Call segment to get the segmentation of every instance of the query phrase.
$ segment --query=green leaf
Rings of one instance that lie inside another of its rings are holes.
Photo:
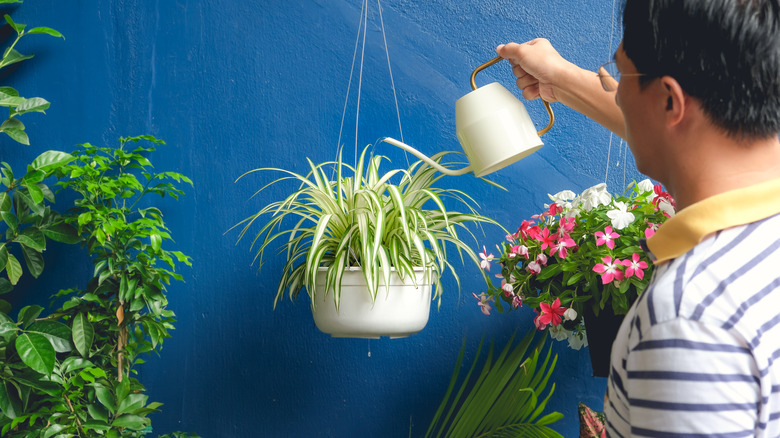
[[[43,335],[36,333],[23,333],[16,338],[15,344],[17,352],[24,363],[35,371],[45,375],[50,375],[53,371],[55,359],[55,351],[49,340]]]
[[[15,389],[11,383],[4,381],[0,381],[0,411],[8,417],[8,418],[13,419],[22,413],[21,402]],[[9,392],[9,386],[11,389]]]
[[[73,318],[72,327],[72,332],[73,342],[76,348],[83,357],[88,357],[92,344],[94,336],[94,330],[92,325],[84,313],[80,313]]]
[[[136,415],[131,415],[127,414],[116,418],[112,423],[112,426],[117,427],[124,427],[133,430],[139,430],[143,429],[146,425],[147,420],[143,417]]]
[[[8,257],[8,251],[5,245],[1,245],[3,246],[0,246],[0,272],[6,266]]]
[[[80,243],[81,237],[79,236],[78,231],[74,226],[64,223],[59,223],[45,228],[41,228],[41,230],[45,236],[54,241],[70,244]]]
[[[161,239],[162,241],[160,234],[155,233],[150,235],[150,240],[152,248],[154,252],[158,252],[160,250],[161,246]]]
[[[18,24],[14,22],[8,14],[5,14],[4,17],[6,21],[17,33],[21,33],[24,29],[27,26],[23,24]]]
[[[129,394],[127,397],[121,400],[117,408],[117,414],[131,413],[138,409],[143,408],[149,396],[142,394]]]
[[[33,97],[35,98],[24,99],[24,101],[15,108],[15,114],[22,114],[30,112],[43,112],[50,107],[50,103],[46,100],[39,97]]]
[[[29,145],[29,139],[27,135],[24,131],[24,127],[23,123],[16,119],[12,117],[4,122],[0,127],[0,132],[4,132],[10,137],[16,141],[25,145]]]
[[[12,208],[12,200],[10,195],[6,192],[0,192],[0,211],[6,212],[10,212]]]
[[[65,426],[58,424],[52,424],[47,427],[45,432],[43,436],[43,438],[50,438],[57,434],[58,434],[64,430],[65,430]]]
[[[19,312],[17,318],[17,322],[24,328],[25,328],[32,324],[35,320],[43,311],[43,307],[36,305],[30,305],[22,308]]]
[[[71,329],[65,324],[55,321],[44,320],[36,322],[30,326],[27,330],[28,333],[38,333],[47,337],[57,353],[64,353],[72,351],[73,347],[71,340],[72,336]]]
[[[31,29],[27,30],[26,34],[46,34],[50,35],[54,37],[64,38],[64,36],[59,32],[51,28],[45,27],[36,27]]]
[[[64,165],[74,159],[72,155],[64,152],[51,150],[43,153],[33,160],[31,167],[37,170],[43,171],[47,173]]]
[[[11,231],[14,235],[18,230],[18,220],[16,216],[12,212],[8,211],[0,211],[0,216],[7,225]]]
[[[92,387],[94,387],[96,396],[100,403],[110,411],[108,412],[114,413],[116,410],[116,405],[114,396],[109,389],[102,385],[97,384]]]
[[[9,292],[13,290],[13,286],[8,279],[4,278],[0,278],[0,294],[4,294]]]
[[[87,409],[89,414],[93,419],[98,420],[104,422],[108,422],[108,413],[106,409],[99,405],[95,404],[88,404]]]
[[[28,227],[21,232],[14,240],[21,244],[36,250],[36,251],[41,252],[45,250],[46,246],[46,241],[45,236],[41,230],[36,227]]]
[[[44,269],[44,260],[40,252],[25,245],[21,245],[23,254],[25,261],[27,267],[31,274],[34,278],[38,278]]]

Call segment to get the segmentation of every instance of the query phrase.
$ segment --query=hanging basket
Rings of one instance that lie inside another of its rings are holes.
[[[389,292],[381,279],[375,302],[372,301],[361,268],[348,268],[343,275],[339,309],[336,309],[332,290],[325,291],[325,273],[327,268],[320,268],[317,278],[314,310],[313,315],[315,324],[319,330],[334,337],[365,338],[379,338],[383,336],[394,338],[406,337],[423,329],[427,323],[430,314],[431,294],[431,275],[426,276],[424,268],[415,268],[417,286],[408,278],[402,280],[393,269],[390,278]]]
[[[593,373],[594,377],[608,377],[611,365],[611,354],[612,346],[625,315],[615,315],[610,304],[603,309],[601,309],[597,317],[594,313],[591,305],[588,301],[584,306],[583,313]]]

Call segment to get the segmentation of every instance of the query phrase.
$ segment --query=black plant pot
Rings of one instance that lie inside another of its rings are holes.
[[[583,314],[585,322],[586,332],[594,377],[608,377],[611,364],[611,349],[616,336],[625,315],[615,315],[610,304],[600,311],[598,317],[594,313],[590,303],[585,303]]]

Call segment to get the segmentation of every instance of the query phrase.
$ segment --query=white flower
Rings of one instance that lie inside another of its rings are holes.
[[[608,211],[607,215],[611,220],[612,227],[615,229],[620,230],[628,226],[634,221],[635,217],[632,213],[627,211],[628,206],[623,202],[615,202],[614,207],[615,205],[616,209]]]
[[[548,194],[549,198],[566,212],[572,209],[572,201],[576,200],[576,195],[573,191],[569,190],[564,190],[552,195]],[[545,208],[549,208],[549,204],[545,204]]]
[[[606,183],[601,183],[587,189],[575,200],[575,204],[581,205],[582,209],[586,211],[589,211],[601,205],[608,205],[612,198],[606,188]]]
[[[552,338],[556,340],[561,341],[568,339],[571,333],[570,331],[566,330],[563,326],[559,324],[559,325],[549,327],[549,332]]]
[[[573,321],[577,318],[577,314],[576,310],[570,307],[565,311],[563,315],[564,319]]]
[[[652,203],[654,199],[658,196],[655,192],[654,185],[648,178],[636,184],[639,192],[639,193],[643,193],[650,192],[650,193],[646,198],[647,203]]]
[[[675,212],[674,208],[668,199],[661,199],[658,203],[658,208],[662,211],[666,213],[671,217],[675,215]]]
[[[568,337],[569,347],[575,350],[579,350],[583,347],[588,345],[587,340],[585,333],[581,331],[577,331],[576,333],[572,332],[572,335]]]

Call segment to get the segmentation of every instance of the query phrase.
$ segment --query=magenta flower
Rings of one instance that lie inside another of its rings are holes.
[[[620,238],[620,235],[614,232],[611,226],[607,226],[604,232],[598,231],[594,233],[597,240],[596,242],[597,246],[604,244],[606,244],[609,249],[614,249],[615,244],[614,239]]]
[[[635,275],[641,280],[644,276],[643,268],[645,270],[648,266],[646,262],[640,260],[639,254],[635,253],[632,256],[632,260],[626,260],[622,261],[622,265],[626,266],[625,273],[625,277],[628,278]]]
[[[560,299],[556,298],[554,302],[550,304],[544,302],[540,303],[541,314],[539,317],[539,323],[546,325],[551,325],[555,326],[560,325],[562,321],[562,317],[566,310],[566,308],[561,306]]]
[[[545,228],[537,239],[541,244],[540,249],[543,250],[549,247],[552,248],[555,244],[555,235],[550,235],[549,229]]]
[[[559,224],[559,234],[563,235],[571,232],[574,228],[576,224],[575,218],[571,217],[561,217]]]
[[[653,224],[655,223],[648,222],[648,228],[645,229],[644,233],[646,238],[648,238],[648,239],[654,235],[658,227],[658,224]]]
[[[513,297],[512,304],[513,308],[517,308],[522,306],[522,296],[520,295],[516,295]]]
[[[521,255],[528,259],[529,255],[529,253],[528,248],[524,245],[516,245],[511,248],[511,249],[507,254],[508,259],[509,258],[513,258],[517,256],[517,255]]]
[[[624,279],[624,272],[618,268],[623,266],[622,262],[617,258],[613,261],[610,256],[605,256],[602,260],[605,264],[599,263],[593,267],[593,271],[601,274],[602,283],[607,284],[615,280],[619,281]]]
[[[567,236],[568,237],[558,239],[558,240],[554,246],[550,248],[550,256],[557,252],[559,258],[563,259],[567,257],[568,253],[567,252],[567,248],[572,247],[576,245],[573,239]]]

